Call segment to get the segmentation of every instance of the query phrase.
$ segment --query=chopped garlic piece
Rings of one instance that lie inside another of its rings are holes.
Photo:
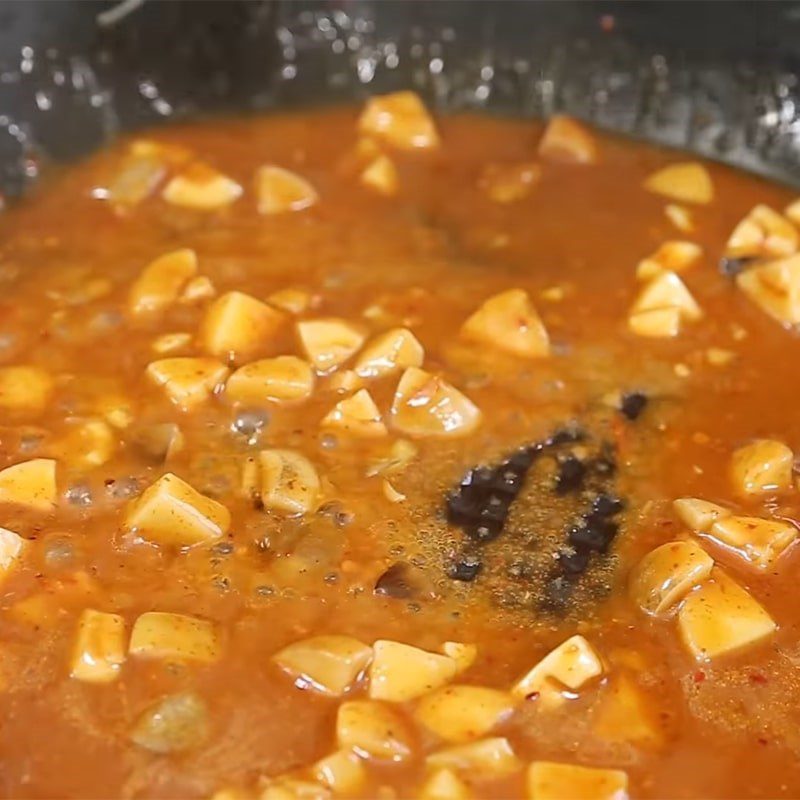
[[[730,510],[716,504],[697,498],[681,498],[673,501],[673,507],[677,515],[685,525],[695,532],[708,532],[716,520],[725,518],[731,514]]]
[[[26,540],[14,532],[4,528],[0,528],[0,580],[6,577],[20,561],[28,544]]]
[[[563,695],[553,685],[553,681],[574,692],[583,687],[587,682],[603,673],[603,666],[599,656],[589,643],[583,636],[576,635],[571,637],[550,652],[513,686],[511,690],[512,694],[520,698],[536,697],[543,708],[557,706],[564,701]]]
[[[722,367],[726,366],[736,359],[736,353],[728,349],[712,347],[706,350],[706,359],[709,364],[713,366]]]
[[[341,365],[361,349],[366,339],[362,330],[341,319],[329,318],[298,322],[297,327],[298,335],[302,346],[308,358],[319,372],[326,372]]]
[[[777,258],[790,256],[797,251],[799,238],[797,230],[791,222],[782,215],[765,205],[759,203],[749,213],[734,229],[725,246],[725,256],[729,258]]]
[[[448,656],[429,652],[413,646],[389,640],[377,640],[373,646],[374,656],[369,673],[370,680],[369,695],[372,699],[396,702],[404,702],[418,697],[444,685],[455,677],[457,669],[455,661]]]
[[[408,760],[413,755],[414,743],[413,734],[401,716],[387,705],[371,700],[353,700],[345,702],[339,707],[336,724],[337,740],[340,748],[354,751],[363,758],[397,762]]]
[[[392,427],[410,436],[423,436],[446,437],[467,435],[477,428],[481,420],[481,412],[467,397],[441,378],[418,368],[410,367],[405,371],[398,384],[391,409],[391,419]]]
[[[45,512],[50,511],[55,507],[57,495],[56,476],[56,460],[39,458],[27,461],[10,466],[0,471],[0,504],[7,503],[23,506],[35,511]]]
[[[546,330],[531,302],[526,291],[519,289],[512,289],[489,298],[463,325],[461,331],[463,336],[506,351],[525,358],[539,358],[549,355],[550,349],[549,338]]]
[[[361,389],[353,395],[338,402],[333,408],[322,420],[322,425],[331,428],[335,428],[354,436],[370,438],[384,436],[388,433],[379,410],[367,389]]]
[[[249,363],[236,370],[228,379],[225,390],[225,397],[231,401],[246,404],[257,405],[266,401],[299,401],[308,398],[314,389],[315,375],[308,363],[294,356],[279,356]]]
[[[429,767],[451,769],[460,773],[479,776],[483,779],[501,778],[518,771],[523,766],[505,737],[493,737],[456,745],[434,752],[427,757],[426,761]]]
[[[191,616],[173,613],[152,611],[141,614],[134,623],[128,650],[130,654],[141,658],[180,661],[212,662],[218,659],[221,647],[218,635],[213,624],[206,620]]]
[[[353,686],[372,660],[372,648],[351,637],[335,635],[322,635],[303,640],[289,645],[281,650],[272,657],[278,666],[293,678],[297,687],[302,689],[307,688],[328,696],[341,697]]]
[[[219,361],[209,358],[175,357],[151,362],[146,369],[147,376],[157,385],[163,388],[170,400],[182,410],[188,411],[209,400],[218,387],[221,386],[228,374],[228,369]]]
[[[784,325],[789,326],[800,324],[800,255],[795,255],[788,258],[770,262],[744,270],[736,276],[737,287],[766,313]]]
[[[798,530],[793,524],[781,520],[765,519],[743,516],[729,516],[715,522],[707,534],[708,538],[733,552],[758,569],[767,569],[773,566],[775,562],[797,538]]]
[[[392,484],[385,478],[382,482],[383,495],[392,503],[399,503],[403,502],[407,499],[406,495],[396,490]]]
[[[187,332],[175,332],[161,335],[154,339],[151,346],[154,352],[161,354],[173,353],[188,349],[191,345],[192,341],[192,335]]]
[[[313,186],[304,178],[286,169],[272,165],[266,165],[257,170],[255,178],[255,188],[259,213],[267,215],[299,211],[318,203],[319,197]]]
[[[697,661],[708,661],[731,652],[755,645],[773,634],[777,628],[776,623],[759,603],[745,590],[719,569],[715,568],[710,579],[686,597],[678,613],[678,626],[685,645]]]
[[[469,800],[472,796],[468,786],[449,768],[439,768],[433,772],[423,785],[416,796],[418,800]]]
[[[267,299],[270,304],[284,311],[294,314],[301,314],[310,307],[312,299],[311,295],[305,290],[290,288],[286,288],[272,293]]]
[[[479,186],[494,203],[507,204],[517,202],[529,196],[541,177],[541,168],[536,162],[521,162],[509,164],[489,164],[483,171],[479,180]]]
[[[262,451],[259,456],[261,471],[261,501],[265,509],[278,511],[293,515],[299,515],[312,511],[317,507],[321,486],[318,474],[312,463],[303,455],[294,451],[275,449]]]
[[[131,287],[128,297],[128,308],[131,314],[149,314],[162,311],[177,300],[183,287],[194,277],[197,271],[197,256],[192,249],[182,249],[162,255],[148,264]]]
[[[555,115],[550,119],[539,143],[538,150],[539,155],[546,160],[559,161],[580,164],[589,164],[597,162],[597,146],[593,136],[583,126],[573,119],[565,115]]]
[[[211,211],[226,207],[240,198],[243,192],[242,187],[234,181],[206,164],[199,162],[193,162],[167,183],[162,192],[162,197],[167,203],[195,210]]]
[[[360,180],[362,184],[385,196],[392,196],[397,193],[399,181],[397,171],[393,161],[387,156],[381,153],[361,173]]]
[[[362,761],[356,754],[348,750],[340,750],[316,762],[312,768],[313,775],[317,781],[327,787],[337,795],[352,795],[361,792],[367,780],[367,773]]]
[[[108,683],[118,678],[126,656],[125,627],[125,620],[119,615],[87,609],[81,613],[72,654],[70,676],[78,680],[91,683]]]
[[[358,375],[364,378],[373,378],[385,376],[397,370],[405,369],[409,367],[420,367],[424,359],[424,350],[421,344],[414,334],[406,328],[395,328],[379,335],[368,342],[356,361],[355,370]]]
[[[694,230],[694,224],[692,218],[691,211],[685,207],[677,204],[667,204],[664,209],[665,214],[672,224],[680,231],[688,234]]]
[[[759,494],[781,492],[790,489],[792,484],[792,470],[794,455],[791,449],[780,441],[768,439],[760,439],[735,450],[731,462],[731,476],[736,490],[743,494]]]
[[[53,379],[48,372],[38,367],[21,365],[0,368],[0,409],[4,412],[22,413],[27,416],[37,415],[46,409],[53,392],[54,386]]]
[[[527,797],[532,800],[626,800],[628,796],[628,781],[627,774],[620,770],[596,768],[555,762],[537,761],[530,765],[527,775]]]
[[[440,143],[439,136],[432,118],[417,94],[410,91],[400,91],[394,93],[373,97],[368,100],[358,122],[359,133],[374,136],[399,149],[421,149],[438,147]]]
[[[676,541],[661,545],[643,557],[632,573],[629,582],[629,593],[636,604],[647,613],[658,616],[669,614],[688,592],[708,578],[714,565],[713,559],[695,543],[687,541]]]
[[[710,175],[703,164],[695,162],[686,162],[673,164],[663,168],[650,175],[644,183],[644,188],[651,192],[665,196],[676,201],[699,204],[708,204],[713,200],[714,190]]]
[[[516,700],[507,692],[485,687],[462,685],[455,685],[438,689],[424,696],[419,702],[414,712],[415,720],[440,738],[453,743],[467,742],[480,738],[488,733],[512,714],[516,705]]]

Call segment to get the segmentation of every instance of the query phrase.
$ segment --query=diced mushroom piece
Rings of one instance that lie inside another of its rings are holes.
[[[150,314],[162,311],[177,300],[183,287],[194,277],[197,271],[197,256],[192,249],[181,249],[161,256],[148,264],[133,284],[128,295],[128,308],[131,314]]]
[[[391,410],[391,424],[394,429],[411,436],[453,437],[467,435],[476,429],[481,421],[481,412],[467,397],[441,378],[418,368],[410,367],[403,374],[396,389]]]
[[[321,485],[318,474],[312,463],[302,454],[289,450],[272,449],[261,452],[259,456],[261,471],[261,501],[264,508],[294,515],[300,515],[314,510],[318,504]]]
[[[792,468],[794,457],[792,450],[782,442],[770,439],[760,439],[735,450],[731,462],[731,475],[736,490],[744,495],[782,492],[792,488]]]
[[[695,587],[708,578],[714,565],[713,559],[695,543],[687,541],[675,541],[659,546],[642,558],[632,573],[629,582],[629,593],[636,604],[648,614],[659,616],[666,615],[672,612],[680,601]]]
[[[162,192],[163,199],[170,204],[199,211],[212,211],[227,207],[240,198],[243,192],[242,187],[236,182],[203,162],[193,162],[168,181]]]
[[[543,159],[553,161],[580,164],[591,164],[597,162],[597,146],[594,138],[585,127],[569,116],[563,115],[555,115],[549,120],[538,146],[538,153]]]
[[[469,669],[476,660],[478,651],[476,645],[452,641],[448,641],[443,644],[441,649],[443,653],[455,661],[457,673],[460,674]]]
[[[77,421],[66,434],[55,443],[55,455],[62,461],[77,469],[85,469],[99,466],[110,460],[117,446],[117,440],[116,436],[108,424],[103,419],[90,419]]]
[[[423,697],[415,709],[415,719],[427,729],[448,742],[457,743],[472,741],[486,735],[496,726],[508,718],[514,711],[516,700],[507,692],[485,687],[462,685],[454,685],[441,688]]]
[[[799,238],[797,228],[782,215],[765,205],[759,203],[749,213],[734,229],[725,246],[725,257],[730,258],[778,258],[790,256],[797,251]]]
[[[628,326],[631,332],[638,336],[652,338],[673,338],[679,334],[681,327],[681,314],[679,309],[672,307],[640,312],[630,314],[628,320]]]
[[[420,149],[437,147],[440,143],[439,136],[432,118],[417,94],[410,91],[402,91],[374,97],[368,100],[358,122],[359,133],[375,137],[398,149]]]
[[[737,287],[753,302],[766,313],[785,326],[800,325],[800,255],[795,255],[788,258],[774,261],[747,269],[736,276]]]
[[[341,365],[356,353],[364,345],[365,337],[362,330],[341,319],[329,318],[298,322],[297,329],[300,341],[307,356],[317,370],[324,373]]]
[[[369,696],[374,699],[395,702],[403,702],[414,699],[443,686],[453,679],[457,672],[456,662],[451,657],[431,652],[399,642],[387,640],[377,640],[373,646],[374,656],[369,672]]]
[[[186,350],[191,346],[192,340],[192,335],[187,332],[174,332],[160,335],[154,339],[151,346],[153,351],[159,354],[170,354]]]
[[[295,173],[281,167],[273,165],[265,165],[258,169],[255,176],[255,189],[257,201],[257,207],[260,214],[269,215],[303,210],[317,203],[319,199],[317,191],[306,179]]]
[[[685,207],[677,204],[667,204],[664,209],[665,214],[672,224],[680,231],[688,234],[694,230],[694,226],[691,211]]]
[[[179,302],[188,305],[198,304],[205,300],[215,297],[217,293],[216,288],[210,278],[204,275],[199,275],[188,281],[179,298]]]
[[[144,613],[138,617],[132,629],[129,646],[129,653],[141,658],[174,661],[193,661],[209,663],[217,660],[220,654],[220,643],[218,634],[213,624],[206,620],[191,616],[173,613],[152,611]]]
[[[230,513],[224,505],[197,492],[193,487],[173,474],[167,472],[131,503],[123,521],[123,528],[147,540],[163,545],[186,547],[215,540],[227,532],[231,521]]]
[[[709,580],[687,596],[678,613],[678,625],[684,644],[697,661],[707,661],[757,644],[772,635],[777,628],[776,623],[762,606],[745,590],[718,568],[714,568]]]
[[[258,800],[328,800],[331,796],[331,791],[317,782],[288,777],[280,777],[275,779],[270,779],[259,793]]]
[[[21,365],[0,368],[0,410],[32,416],[41,413],[46,407],[52,395],[54,384],[53,377],[46,371],[38,367]]]
[[[158,386],[162,387],[169,399],[183,411],[188,411],[208,401],[217,388],[222,385],[228,375],[229,369],[215,358],[175,357],[151,362],[146,369],[147,376]]]
[[[650,280],[660,275],[664,272],[680,272],[692,266],[702,255],[702,247],[692,242],[675,240],[665,242],[651,255],[639,262],[636,273],[637,280]]]
[[[479,186],[493,202],[501,204],[510,204],[528,197],[541,178],[541,168],[536,162],[522,162],[509,164],[490,164],[482,171],[479,181]]]
[[[593,727],[596,734],[606,741],[615,742],[627,742],[641,746],[661,744],[662,734],[659,728],[657,714],[648,698],[631,677],[623,673],[613,678],[603,691],[599,703],[593,710]]]
[[[397,193],[399,182],[397,171],[393,161],[384,154],[379,154],[362,172],[360,178],[361,183],[379,194],[386,196],[392,196]]]
[[[664,196],[677,201],[698,204],[707,204],[712,201],[714,194],[714,189],[709,172],[703,164],[695,162],[687,162],[673,164],[663,168],[650,175],[644,182],[644,188],[651,192]]]
[[[743,558],[746,562],[759,569],[765,570],[771,567],[783,553],[798,537],[798,529],[787,521],[743,516],[729,516],[715,522],[706,535],[713,541]]]
[[[362,791],[367,780],[367,774],[363,763],[355,753],[347,750],[340,750],[314,763],[312,773],[317,781],[328,788],[336,795],[352,795]]]
[[[472,796],[468,786],[458,776],[455,772],[447,768],[440,768],[435,770],[425,782],[416,796],[420,800],[469,800]]]
[[[377,336],[368,343],[358,358],[355,365],[355,373],[364,378],[375,378],[385,376],[397,370],[405,369],[409,367],[420,367],[424,359],[424,350],[421,344],[414,334],[406,328],[395,328]]]
[[[19,463],[0,470],[0,504],[5,503],[23,506],[35,511],[45,512],[50,511],[55,507],[57,495],[56,474],[56,460],[40,458]]]
[[[301,314],[310,307],[312,299],[311,295],[305,290],[291,288],[287,288],[272,293],[267,299],[270,304],[284,311],[294,314]]]
[[[78,680],[91,683],[107,683],[116,680],[119,676],[126,656],[125,621],[120,615],[87,609],[81,613],[72,654],[70,676]]]
[[[463,325],[461,331],[464,337],[492,346],[524,358],[540,358],[549,355],[550,349],[549,336],[526,291],[519,289],[512,289],[489,298]]]
[[[537,761],[530,765],[527,775],[527,799],[532,800],[564,800],[568,798],[576,800],[625,800],[628,796],[628,778],[626,773],[620,770],[595,768],[555,762]]]
[[[280,356],[252,362],[236,370],[229,378],[226,384],[225,395],[227,399],[233,402],[256,405],[265,401],[285,402],[296,402],[308,398],[313,391],[315,379],[314,372],[306,361],[294,356]]]
[[[730,510],[716,504],[697,498],[681,498],[673,501],[673,507],[677,515],[683,523],[693,531],[698,532],[708,532],[716,521],[731,515]]]
[[[379,437],[387,435],[387,430],[379,410],[367,389],[361,389],[350,397],[342,400],[324,417],[321,424],[326,427],[338,429],[347,434],[359,437],[370,438]]]
[[[356,683],[372,659],[373,649],[352,637],[336,635],[323,635],[299,641],[289,645],[278,652],[272,658],[278,666],[292,677],[297,687],[303,689],[307,688],[331,697],[342,697]]]
[[[507,738],[501,737],[492,737],[464,744],[455,745],[435,752],[429,755],[426,760],[427,765],[433,768],[451,769],[458,773],[464,773],[485,779],[501,778],[521,770],[522,764],[515,754]]]
[[[511,690],[512,694],[520,699],[535,698],[542,708],[551,708],[565,702],[560,686],[573,692],[577,691],[594,678],[603,674],[603,666],[599,656],[584,636],[576,635],[568,639],[549,653],[513,686]]]
[[[20,561],[27,546],[27,541],[14,532],[4,528],[0,528],[0,580],[4,579]]]
[[[221,296],[213,302],[206,312],[200,328],[200,340],[206,352],[225,360],[231,360],[237,363],[248,360],[268,347],[285,320],[284,314],[251,296],[237,291],[231,291]]]
[[[373,700],[354,700],[345,702],[339,707],[336,723],[336,732],[338,744],[340,748],[354,751],[363,758],[394,762],[406,761],[413,755],[414,739],[411,731],[401,716],[389,706]]]
[[[184,752],[196,748],[205,742],[210,732],[207,704],[194,692],[181,692],[161,699],[142,713],[134,725],[130,733],[130,739],[136,744],[154,753],[165,754]]]

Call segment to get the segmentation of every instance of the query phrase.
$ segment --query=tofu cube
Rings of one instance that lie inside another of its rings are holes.
[[[217,292],[216,288],[210,278],[204,275],[198,275],[188,281],[180,295],[179,302],[185,305],[197,305],[216,296]]]
[[[321,424],[325,427],[336,429],[348,435],[365,438],[385,437],[388,433],[379,410],[367,389],[361,389],[350,397],[342,400],[324,417]]]
[[[628,796],[628,779],[626,773],[620,770],[595,768],[555,762],[537,761],[530,765],[527,775],[527,798],[533,800],[626,800]]]
[[[789,256],[795,253],[798,247],[798,231],[789,219],[767,206],[759,203],[749,213],[736,227],[726,243],[725,254],[727,258],[779,258]]]
[[[225,361],[232,361],[238,364],[249,360],[270,347],[286,317],[283,313],[247,294],[232,290],[216,299],[207,310],[200,328],[200,341],[205,351]]]
[[[292,314],[300,314],[307,310],[311,306],[312,298],[310,294],[304,290],[292,288],[287,288],[272,293],[268,298],[268,302],[277,308]]]
[[[709,580],[687,596],[678,612],[678,627],[685,646],[697,661],[701,662],[713,660],[730,653],[754,646],[771,636],[777,629],[776,623],[767,612],[749,593],[719,569],[715,567]]]
[[[216,359],[188,357],[174,357],[151,362],[145,371],[149,379],[157,386],[161,387],[171,402],[184,411],[190,411],[208,401],[224,382],[229,372],[226,366]]]
[[[128,295],[128,310],[132,315],[151,314],[162,311],[178,300],[181,290],[197,273],[197,258],[195,252],[189,249],[181,249],[163,255],[148,264],[133,284]]]
[[[124,618],[116,614],[87,609],[81,613],[72,653],[70,675],[77,680],[90,683],[108,683],[116,680],[119,676],[126,657],[126,631]]]
[[[634,569],[629,580],[629,593],[634,602],[646,613],[656,616],[662,616],[670,614],[681,600],[695,587],[708,578],[714,565],[713,559],[698,545],[689,541],[674,541],[659,546],[646,555]]]
[[[673,501],[673,507],[680,520],[694,532],[708,532],[716,521],[730,516],[732,512],[728,509],[713,503],[697,498],[681,498]]]
[[[550,119],[538,146],[538,153],[544,160],[578,164],[591,164],[596,162],[598,157],[597,146],[594,138],[583,125],[570,117],[558,114]]]
[[[764,312],[785,326],[792,326],[800,324],[800,255],[794,255],[784,259],[749,268],[740,273],[736,277],[737,287]]]
[[[448,656],[430,652],[407,644],[389,640],[377,640],[373,646],[374,657],[369,670],[369,696],[374,699],[395,702],[405,702],[419,697],[445,685],[455,677],[457,670],[456,662]]]
[[[678,310],[681,321],[696,321],[702,317],[702,311],[681,279],[675,272],[665,271],[647,283],[635,302],[631,310],[631,315],[635,315],[640,313],[673,308]]]
[[[0,368],[0,410],[7,413],[18,414],[30,417],[42,413],[46,408],[53,393],[54,383],[53,379],[47,371],[37,367],[20,365]]]
[[[341,319],[329,318],[303,321],[297,324],[297,330],[301,345],[306,355],[316,369],[322,373],[330,371],[341,365],[354,355],[364,345],[365,337],[362,330]]]
[[[743,516],[729,516],[715,522],[706,536],[712,541],[740,557],[749,565],[761,570],[766,570],[772,567],[778,559],[797,538],[798,530],[792,523],[780,520]]]
[[[477,658],[478,650],[476,645],[458,642],[448,641],[443,644],[441,649],[443,654],[455,660],[457,673],[460,674],[470,668]]]
[[[792,471],[794,455],[791,449],[782,442],[770,439],[760,439],[735,450],[731,462],[731,475],[736,491],[744,495],[782,492],[792,488]]]
[[[225,396],[231,402],[253,405],[257,405],[265,401],[282,402],[297,402],[308,398],[312,393],[315,381],[314,372],[307,362],[294,356],[280,356],[273,358],[259,360],[245,365],[234,371],[226,383]]]
[[[209,621],[191,616],[173,613],[152,611],[144,613],[138,617],[132,629],[129,646],[129,653],[140,658],[173,661],[192,661],[204,663],[210,663],[217,660],[221,650],[219,638],[214,625]]]
[[[649,280],[665,272],[680,272],[692,266],[702,255],[702,248],[693,242],[672,240],[665,242],[651,255],[639,262],[636,274],[638,280]]]
[[[315,510],[318,504],[321,486],[318,474],[312,463],[302,454],[289,450],[272,449],[261,452],[259,456],[261,472],[261,501],[264,508],[292,515],[301,515]]]
[[[420,800],[469,800],[473,797],[468,786],[451,769],[441,768],[435,770],[425,782],[416,796]]]
[[[19,505],[35,511],[46,512],[53,510],[56,504],[57,496],[56,473],[56,460],[40,458],[19,463],[0,470],[0,504],[5,503]]]
[[[260,214],[269,215],[300,211],[310,207],[319,201],[318,193],[309,181],[297,174],[281,167],[274,165],[265,165],[258,169],[255,176],[255,190],[257,201],[257,209]]]
[[[673,338],[680,333],[681,325],[681,315],[679,309],[673,307],[633,313],[629,314],[628,323],[629,330],[637,336],[649,338]]]
[[[465,774],[487,780],[502,778],[519,771],[522,767],[522,763],[515,754],[507,738],[501,737],[491,737],[468,743],[455,745],[439,750],[429,755],[425,761],[428,766],[435,769],[449,769],[461,774]]]
[[[400,91],[394,93],[373,97],[369,99],[358,121],[358,129],[361,134],[374,137],[396,148],[405,150],[437,148],[441,142],[433,119],[417,94],[410,91]]]
[[[362,172],[360,178],[362,184],[379,194],[388,197],[397,194],[399,181],[397,171],[393,161],[386,155],[380,153]]]
[[[169,204],[200,211],[215,211],[229,206],[241,197],[243,191],[240,185],[228,177],[203,162],[192,162],[166,184],[162,192],[163,199]]]
[[[593,710],[592,719],[594,732],[605,741],[614,742],[627,742],[638,746],[653,747],[661,745],[663,741],[663,736],[658,724],[658,710],[650,699],[628,674],[623,673],[614,677],[608,685],[604,687],[599,701]]]
[[[709,172],[703,164],[695,162],[683,162],[669,165],[651,174],[644,183],[644,188],[649,191],[669,198],[676,201],[704,205],[710,203],[714,196],[714,188]]]
[[[388,705],[371,700],[353,700],[342,703],[339,708],[336,721],[336,733],[338,746],[343,749],[355,751],[360,757],[379,761],[400,762],[409,760],[414,753],[415,745],[413,733],[402,717]]]
[[[411,331],[406,328],[395,328],[379,335],[367,343],[357,360],[355,366],[355,371],[360,377],[368,379],[382,377],[410,367],[420,367],[424,359],[424,350],[421,344]]]
[[[4,579],[14,568],[21,560],[27,547],[28,542],[16,533],[4,528],[0,528],[0,580]]]
[[[274,655],[272,659],[281,669],[292,677],[297,687],[302,689],[306,688],[330,697],[343,697],[358,680],[369,664],[373,656],[372,648],[351,637],[338,635],[322,635],[296,642],[287,646]]]
[[[336,795],[353,795],[362,791],[367,781],[367,773],[362,761],[356,754],[348,750],[339,750],[316,762],[312,769],[313,776],[319,783],[328,788]]]
[[[187,547],[216,540],[227,532],[231,521],[230,513],[225,506],[199,493],[187,483],[170,472],[160,478],[130,504],[123,522],[123,529],[155,543],[166,546]]]

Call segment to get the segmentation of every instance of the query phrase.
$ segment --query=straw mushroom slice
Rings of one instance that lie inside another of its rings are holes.
[[[86,608],[81,614],[73,647],[70,671],[71,677],[84,682],[95,683],[108,683],[116,680],[119,676],[126,657],[125,624],[124,618],[118,615]]]
[[[416,796],[420,800],[469,800],[472,796],[468,786],[458,776],[455,772],[447,768],[440,768],[435,770],[425,782]]]
[[[367,389],[361,389],[353,395],[339,402],[333,408],[323,419],[321,424],[326,427],[338,429],[349,435],[366,438],[384,437],[388,432],[382,418],[379,410]]]
[[[27,547],[27,541],[16,533],[4,528],[0,528],[0,582],[8,575],[21,560]]]
[[[567,700],[562,693],[562,688],[575,692],[582,688],[586,683],[603,674],[603,666],[599,656],[586,639],[578,634],[571,637],[550,652],[512,687],[511,693],[519,699],[535,698],[542,708],[554,708]]]
[[[262,451],[259,455],[261,473],[261,483],[260,498],[264,508],[292,515],[301,515],[314,510],[318,504],[321,484],[316,470],[313,465],[304,455],[291,450],[274,449]]]
[[[317,203],[319,199],[317,192],[309,181],[297,174],[281,167],[273,165],[265,165],[258,169],[255,176],[255,188],[258,212],[264,215],[268,215],[300,211]]]
[[[597,162],[597,146],[594,138],[585,127],[569,116],[563,115],[556,115],[550,119],[539,143],[538,152],[541,157],[548,160],[579,164],[590,164]]]
[[[795,255],[788,258],[774,261],[747,269],[736,276],[737,286],[761,309],[782,324],[788,326],[800,324],[800,255]]]
[[[439,147],[440,141],[433,119],[417,94],[410,91],[402,91],[369,98],[358,121],[358,129],[361,134],[375,137],[398,149],[425,149]]]
[[[674,163],[651,174],[644,182],[644,188],[651,192],[665,196],[675,201],[699,204],[708,204],[713,200],[714,190],[710,175],[705,166],[696,162]]]
[[[798,531],[794,525],[786,521],[744,516],[729,516],[715,522],[705,535],[712,541],[742,558],[745,562],[758,569],[763,570],[769,569],[792,543],[797,539]]]
[[[730,510],[716,504],[697,498],[681,498],[673,501],[673,508],[682,522],[694,532],[708,532],[716,521],[731,515]]]
[[[200,328],[200,340],[206,352],[219,358],[240,363],[249,359],[268,347],[286,318],[283,313],[247,294],[235,290],[221,296],[213,302],[206,312]]]
[[[790,489],[792,484],[792,470],[794,455],[791,449],[781,441],[767,439],[760,439],[735,450],[731,462],[731,476],[736,490],[744,495],[781,492]]]
[[[132,655],[142,658],[175,661],[193,661],[209,663],[218,660],[221,649],[219,636],[213,623],[196,617],[173,613],[152,611],[140,615],[135,622],[131,634],[128,651]]]
[[[355,365],[355,372],[362,378],[375,378],[384,376],[409,367],[420,367],[424,359],[424,348],[413,333],[408,328],[394,328],[379,335],[368,342],[359,356]]]
[[[297,330],[300,341],[306,355],[317,370],[324,373],[341,365],[362,348],[366,337],[361,329],[341,319],[333,318],[320,319],[297,322]]]
[[[517,701],[507,692],[485,687],[462,685],[454,685],[442,688],[424,696],[416,707],[414,714],[416,721],[441,738],[451,743],[461,743],[481,738],[506,719],[513,713]]]
[[[256,405],[266,400],[277,402],[297,402],[308,398],[312,393],[315,381],[314,372],[306,361],[294,356],[280,356],[252,362],[236,370],[228,379],[225,390],[225,396],[229,401],[247,404]]]
[[[0,410],[30,417],[41,413],[47,406],[54,390],[54,381],[52,377],[47,371],[35,366],[18,365],[0,368]]]
[[[289,645],[274,655],[272,659],[281,669],[292,677],[297,687],[303,689],[307,688],[322,694],[333,697],[342,697],[356,683],[372,659],[372,648],[351,637],[335,635],[325,635],[302,640]]]
[[[146,374],[156,385],[161,387],[171,401],[183,411],[189,411],[209,400],[218,387],[222,385],[229,372],[226,366],[213,358],[175,357],[151,362],[146,369]]]
[[[519,289],[512,289],[489,298],[463,325],[461,330],[463,337],[495,347],[525,358],[539,358],[549,355],[550,349],[549,336],[526,291]]]
[[[507,164],[489,164],[483,170],[479,179],[478,184],[490,200],[499,204],[508,204],[517,202],[529,196],[541,178],[541,166],[533,161]]]
[[[714,565],[713,559],[695,543],[688,541],[675,541],[659,546],[643,557],[632,573],[629,582],[629,593],[636,604],[647,613],[656,616],[668,615],[691,590],[708,578]]]
[[[57,495],[56,474],[56,460],[40,458],[19,463],[0,470],[0,504],[7,503],[22,506],[34,511],[45,512],[51,511],[55,507]]]
[[[743,220],[735,227],[725,246],[725,256],[729,258],[779,258],[793,255],[798,249],[799,234],[797,230],[790,220],[766,205],[760,204],[753,208]]]
[[[467,435],[477,428],[481,420],[481,412],[467,397],[441,378],[418,368],[410,367],[405,371],[398,384],[391,409],[391,424],[394,429],[411,436],[451,437]]]
[[[709,580],[687,596],[678,612],[678,626],[684,644],[697,661],[707,661],[758,644],[775,632],[777,625],[768,613],[748,592],[715,566]]]
[[[196,275],[198,263],[196,253],[190,249],[181,249],[163,255],[148,264],[132,285],[128,297],[128,308],[130,313],[136,315],[153,313],[162,311],[177,300],[183,287]]]
[[[555,762],[540,761],[530,764],[527,775],[527,799],[532,800],[608,800],[625,800],[628,796],[628,778],[626,773],[620,770],[596,768]]]
[[[403,702],[414,699],[443,686],[454,678],[457,672],[456,662],[451,657],[431,652],[403,643],[387,640],[377,640],[373,646],[374,656],[369,672],[369,696],[374,699],[395,702]]]
[[[360,176],[361,184],[386,197],[397,194],[399,183],[398,173],[393,161],[384,154],[380,154],[363,170]]]
[[[353,795],[363,790],[367,780],[367,772],[361,759],[354,752],[347,750],[339,750],[316,762],[312,768],[312,773],[317,781],[328,788],[336,795]]]
[[[228,177],[203,162],[193,162],[168,181],[162,192],[163,199],[169,204],[200,211],[213,211],[229,206],[241,197],[243,191],[240,185]]]
[[[336,723],[336,732],[338,744],[340,748],[354,751],[363,758],[394,762],[406,761],[413,755],[414,745],[414,737],[409,727],[401,716],[389,706],[373,700],[353,700],[345,702],[339,707]]]
[[[651,255],[639,262],[636,273],[637,280],[649,280],[660,275],[664,272],[680,272],[692,266],[702,255],[702,248],[693,242],[676,240],[672,240],[664,243]]]
[[[466,773],[473,777],[490,780],[508,776],[521,769],[522,763],[515,754],[509,740],[503,737],[491,737],[472,742],[450,746],[430,754],[426,760],[428,766],[438,769],[449,769],[459,773]]]

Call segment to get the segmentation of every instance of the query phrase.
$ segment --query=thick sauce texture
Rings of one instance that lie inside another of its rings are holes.
[[[158,798],[326,798],[798,797],[800,791],[800,624],[797,598],[799,505],[792,449],[800,447],[800,363],[797,211],[789,190],[713,164],[586,130],[564,117],[542,124],[468,116],[432,118],[414,95],[402,92],[353,108],[176,125],[117,145],[54,178],[0,218],[0,790],[3,797]]]

